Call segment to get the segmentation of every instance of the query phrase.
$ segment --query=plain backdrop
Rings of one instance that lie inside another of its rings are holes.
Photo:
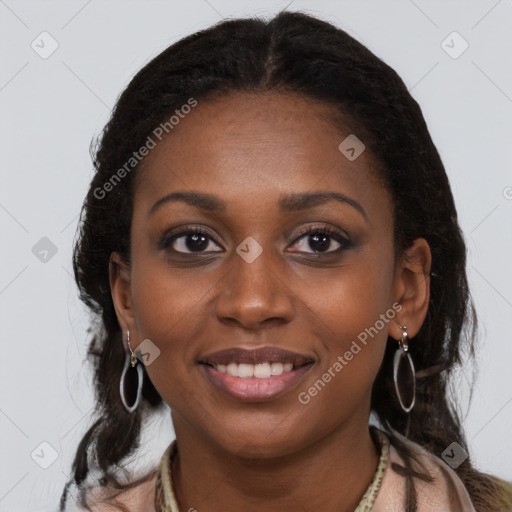
[[[182,37],[228,17],[270,16],[284,8],[312,13],[348,31],[398,72],[421,107],[449,175],[469,250],[469,275],[482,327],[477,376],[472,402],[468,402],[468,383],[473,376],[470,367],[458,373],[454,388],[461,400],[464,424],[474,461],[479,468],[512,480],[512,399],[511,372],[512,350],[512,171],[512,72],[510,61],[512,42],[512,2],[507,0],[451,1],[402,0],[392,1],[250,1],[207,0],[167,1],[36,1],[0,0],[0,69],[1,175],[0,196],[1,254],[0,276],[1,388],[0,419],[0,512],[55,511],[78,443],[89,424],[93,398],[89,368],[85,361],[89,316],[78,299],[71,271],[71,250],[79,213],[92,173],[88,144],[101,131],[117,98],[135,72],[159,52]],[[157,461],[173,437],[168,410],[144,432],[146,458],[136,461],[149,467]]]

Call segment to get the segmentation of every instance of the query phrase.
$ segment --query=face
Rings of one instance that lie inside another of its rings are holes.
[[[136,186],[132,224],[132,266],[111,279],[116,310],[123,329],[130,329],[131,348],[148,339],[161,353],[145,368],[158,392],[171,408],[177,436],[181,428],[228,451],[266,457],[289,454],[345,426],[356,429],[368,424],[372,383],[381,363],[391,325],[396,322],[396,303],[403,291],[394,251],[392,208],[389,194],[375,177],[368,149],[351,162],[337,147],[351,132],[337,128],[329,117],[331,107],[292,95],[233,93],[221,99],[200,102],[146,158]]]

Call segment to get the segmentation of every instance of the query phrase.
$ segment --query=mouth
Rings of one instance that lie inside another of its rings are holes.
[[[267,401],[276,398],[296,386],[315,363],[314,359],[305,355],[273,347],[265,347],[251,350],[239,348],[228,349],[205,356],[199,363],[204,369],[205,374],[210,383],[236,400],[253,403]]]

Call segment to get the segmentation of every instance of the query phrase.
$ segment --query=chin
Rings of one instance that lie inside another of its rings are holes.
[[[287,456],[301,450],[307,443],[306,439],[299,433],[297,428],[289,430],[277,430],[273,432],[267,428],[254,429],[254,421],[252,427],[247,429],[234,431],[227,428],[220,432],[210,433],[211,436],[215,438],[215,443],[223,449],[235,456],[247,459],[272,459]]]

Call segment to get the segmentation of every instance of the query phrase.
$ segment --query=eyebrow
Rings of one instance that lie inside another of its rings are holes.
[[[367,216],[366,212],[360,203],[353,199],[341,193],[330,191],[319,191],[311,193],[299,193],[287,194],[281,197],[278,204],[281,212],[291,212],[303,210],[317,206],[331,200],[335,200],[353,207],[367,220]],[[173,192],[159,199],[151,208],[148,213],[148,218],[154,214],[157,209],[166,203],[180,201],[192,206],[211,212],[225,213],[227,209],[226,203],[218,197],[208,193],[190,192]]]

